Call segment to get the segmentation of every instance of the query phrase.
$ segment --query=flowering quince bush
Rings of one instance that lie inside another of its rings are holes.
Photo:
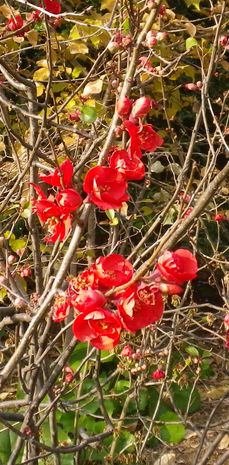
[[[225,2],[204,2],[189,0],[178,2],[154,0],[139,1],[91,0],[33,0],[29,2],[15,1],[0,4],[0,164],[0,325],[1,335],[0,464],[111,465],[148,465],[173,449],[175,463],[180,463],[188,450],[187,464],[191,465],[187,429],[193,429],[197,463],[212,452],[216,465],[226,460],[222,447],[214,451],[219,443],[215,427],[219,422],[210,404],[211,392],[227,378],[229,340],[228,273],[228,173],[228,63],[229,41],[227,30],[228,7]],[[219,394],[219,406],[223,411],[223,424],[227,421],[223,389]],[[202,433],[198,418],[188,416],[199,410],[206,427]],[[209,449],[203,438],[210,431],[213,443]]]

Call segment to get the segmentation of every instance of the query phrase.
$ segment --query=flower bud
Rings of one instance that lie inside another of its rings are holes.
[[[130,99],[129,98],[125,96],[117,101],[117,111],[119,116],[124,117],[128,116],[131,111],[132,107],[132,103]]]
[[[158,369],[151,374],[151,378],[155,380],[159,380],[165,378],[165,372],[162,370]]]
[[[16,262],[17,259],[16,258],[14,255],[9,255],[7,259],[8,264],[11,265]]]
[[[227,44],[229,39],[228,38],[226,35],[222,35],[219,39],[219,44],[223,47],[225,47]]]
[[[229,331],[229,313],[227,313],[224,318],[224,326],[226,331]]]
[[[81,111],[79,110],[77,110],[73,112],[68,115],[69,120],[72,121],[76,122],[80,121]]]
[[[133,106],[132,112],[132,116],[135,118],[143,117],[147,115],[150,111],[152,107],[152,100],[150,97],[144,96],[136,100]]]
[[[153,31],[149,31],[146,36],[146,43],[147,47],[151,48],[152,47],[157,45],[158,41],[156,37],[156,33]]]
[[[14,305],[15,307],[20,309],[25,308],[27,304],[26,303],[24,299],[20,297],[17,297],[14,302]]]
[[[196,91],[200,89],[198,87],[197,84],[191,83],[185,83],[187,84],[183,84],[183,88],[186,90],[191,91]]]
[[[125,345],[122,350],[121,353],[121,355],[125,357],[129,357],[132,356],[133,352],[133,350],[131,346],[129,345]]]

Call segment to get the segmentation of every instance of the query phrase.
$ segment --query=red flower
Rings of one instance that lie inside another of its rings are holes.
[[[61,13],[61,5],[58,1],[52,0],[43,0],[43,5],[40,5],[43,7],[44,5],[44,8],[46,11],[56,15]]]
[[[151,376],[152,379],[157,380],[164,379],[165,377],[165,372],[162,370],[158,369],[152,373]]]
[[[174,252],[165,251],[163,255],[159,258],[156,269],[160,272],[162,278],[169,282],[178,284],[182,284],[186,281],[194,279],[196,277],[198,268],[196,259],[191,252],[185,249],[179,249]]]
[[[147,124],[145,125],[141,125],[139,129],[138,134],[141,149],[148,152],[153,152],[164,143],[164,141],[162,137],[152,128],[152,125]]]
[[[100,290],[95,290],[91,288],[87,288],[89,289],[82,289],[76,294],[71,299],[72,306],[77,310],[81,312],[93,311],[97,308],[103,307],[106,303],[106,299],[102,292],[98,291]]]
[[[88,311],[77,316],[73,324],[73,332],[76,338],[82,342],[88,341],[95,347],[99,349],[106,350],[112,350],[114,346],[118,344],[120,338],[120,334],[122,327],[121,321],[117,315],[101,308],[97,308],[96,310],[92,311]]]
[[[80,207],[82,203],[82,199],[80,195],[76,190],[72,189],[67,189],[59,191],[55,198],[55,199],[57,203],[60,207],[62,212],[68,213],[76,210]]]
[[[76,277],[71,278],[69,279],[68,292],[70,296],[72,299],[77,298],[78,295],[80,290],[86,290],[90,288],[93,289],[98,289],[99,284],[98,283],[98,279],[95,272],[93,265],[89,269],[85,270],[80,274]]]
[[[109,162],[109,166],[114,169],[117,169],[124,176],[126,180],[140,180],[144,178],[145,174],[145,169],[144,165],[141,161],[138,156],[131,157],[126,150],[115,150],[111,156]]]
[[[128,344],[127,346],[126,344],[123,348],[121,352],[121,356],[128,357],[129,357],[133,354],[133,350],[131,346]]]
[[[15,16],[9,19],[8,20],[6,24],[8,29],[11,31],[15,31],[22,28],[24,23],[23,19],[21,15],[15,15]]]
[[[59,167],[54,170],[54,172],[48,175],[41,175],[38,177],[46,183],[49,184],[54,187],[67,188],[68,188],[72,186],[73,168],[72,162],[69,160],[65,160]]]
[[[131,278],[133,274],[133,268],[130,262],[121,255],[117,254],[111,254],[105,257],[100,257],[96,260],[95,265],[95,272],[97,276],[100,285],[104,286],[106,288],[110,288],[114,287],[119,286],[128,282]]]
[[[227,313],[224,318],[224,326],[226,331],[229,331],[229,313]]]
[[[131,100],[127,97],[123,97],[117,101],[117,111],[119,116],[122,117],[127,117],[130,113],[132,108],[132,104]]]
[[[152,100],[150,97],[144,96],[136,100],[134,104],[132,109],[132,113],[131,113],[134,118],[137,118],[146,116],[150,111],[152,107]]]
[[[152,285],[140,284],[142,285],[137,286],[130,296],[127,288],[127,296],[125,299],[125,292],[123,295],[123,299],[118,306],[118,310],[124,327],[127,331],[134,332],[147,326],[159,320],[163,313],[164,306],[162,297],[160,292],[158,288]]]
[[[58,193],[55,198],[52,194],[47,198],[39,185],[32,184],[38,195],[38,199],[32,199],[33,208],[33,212],[37,214],[41,222],[44,223],[48,230],[48,234],[45,238],[44,241],[53,243],[58,240],[63,241],[67,236],[71,229],[72,219],[70,212],[77,210],[82,203],[82,199],[78,192],[72,189],[66,189]]]
[[[57,295],[55,298],[54,304],[52,307],[52,320],[55,322],[62,322],[67,316],[70,310],[70,302],[68,297],[64,294],[62,295]]]
[[[148,124],[137,126],[128,120],[123,123],[125,128],[128,132],[130,136],[130,144],[128,150],[132,157],[135,156],[141,157],[142,155],[141,150],[150,151],[154,152],[156,149],[162,145],[164,141],[159,134],[156,133],[152,127],[153,126]]]
[[[117,209],[121,208],[122,204],[130,198],[126,192],[127,187],[127,183],[123,175],[115,169],[108,167],[101,166],[97,166],[90,169],[86,175],[83,186],[84,190],[89,196],[89,200],[103,210],[112,209]]]
[[[224,221],[228,221],[229,219],[229,218],[228,218],[222,214],[218,214],[214,216],[213,219],[214,221],[219,222]]]

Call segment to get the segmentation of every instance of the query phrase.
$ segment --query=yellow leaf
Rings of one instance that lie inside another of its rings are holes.
[[[36,82],[36,85],[37,97],[41,96],[43,94],[45,87],[43,84]]]
[[[4,17],[9,18],[12,16],[12,13],[17,14],[13,8],[8,6],[5,4],[1,6],[0,7],[0,11]]]
[[[99,78],[99,79],[87,83],[83,91],[83,96],[88,96],[91,94],[100,94],[102,90],[103,84],[103,79]]]
[[[186,24],[185,22],[185,27],[191,37],[194,37],[196,35],[196,31],[197,31],[196,27],[193,23],[189,22],[187,22]]]
[[[41,59],[43,60],[38,60],[36,63],[36,65],[41,67],[44,68],[48,68],[48,63],[46,59]]]
[[[44,81],[48,80],[49,76],[49,70],[46,68],[41,68],[37,70],[36,70],[33,75],[33,80],[36,81]]]
[[[13,36],[13,40],[15,43],[22,44],[20,43],[24,42],[25,39],[23,35],[23,37],[21,36]]]
[[[79,53],[83,54],[87,54],[88,52],[88,47],[82,42],[73,42],[69,44],[68,48],[71,54],[79,54]]]
[[[38,32],[34,30],[29,30],[31,31],[26,32],[26,34],[25,34],[27,38],[29,43],[32,45],[37,45],[38,39]]]

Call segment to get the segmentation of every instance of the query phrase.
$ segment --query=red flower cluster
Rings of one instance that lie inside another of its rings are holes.
[[[8,19],[6,25],[8,30],[13,31],[15,31],[22,28],[24,24],[24,23],[23,19],[21,15],[15,15],[15,16]]]
[[[91,168],[86,175],[83,186],[84,190],[88,195],[88,200],[104,210],[121,208],[123,203],[129,199],[127,191],[127,181],[132,180],[142,180],[145,175],[145,166],[141,160],[142,156],[142,151],[153,152],[163,144],[163,140],[154,130],[150,124],[135,124],[138,119],[147,115],[155,102],[150,97],[142,97],[136,100],[133,105],[129,97],[124,97],[117,102],[117,111],[120,117],[125,120],[123,124],[123,129],[127,131],[130,137],[128,149],[124,149],[114,148],[109,157],[109,167],[99,166]]]
[[[48,234],[45,238],[46,242],[54,243],[58,240],[63,241],[67,236],[71,229],[72,221],[73,217],[72,213],[78,209],[82,203],[82,199],[79,193],[72,187],[73,167],[72,163],[68,160],[65,160],[52,174],[39,176],[42,180],[53,187],[58,188],[55,195],[50,194],[48,198],[39,185],[32,184],[37,194],[37,198],[32,200],[33,212],[36,213],[42,223],[47,228]]]
[[[181,292],[182,288],[178,285],[196,276],[197,264],[195,257],[187,250],[181,249],[175,252],[166,251],[159,259],[155,271],[149,278],[151,282],[147,284],[143,282],[136,283],[119,292],[115,292],[115,287],[126,284],[131,280],[134,271],[131,263],[120,254],[112,254],[105,257],[99,257],[92,266],[76,277],[70,278],[67,291],[56,297],[52,310],[52,318],[56,323],[64,320],[72,307],[76,315],[73,325],[73,331],[76,338],[83,342],[89,342],[95,347],[99,349],[111,350],[119,343],[121,330],[125,330],[129,332],[134,332],[158,321],[162,317],[164,308],[161,285],[165,286],[167,281],[167,289],[169,294]],[[129,356],[131,352],[126,345],[121,355]],[[113,288],[114,292],[108,297],[104,293]]]

